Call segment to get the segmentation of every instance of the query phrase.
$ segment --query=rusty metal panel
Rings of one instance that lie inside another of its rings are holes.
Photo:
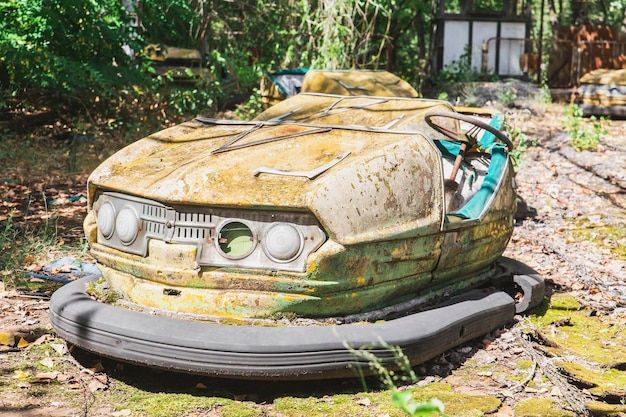
[[[391,239],[397,236],[410,236],[415,237],[439,232],[444,210],[441,182],[442,176],[440,158],[435,148],[425,138],[416,135],[412,140],[380,147],[377,151],[361,157],[353,159],[341,170],[320,179],[310,194],[307,205],[329,232],[332,238],[343,244]]]
[[[352,160],[394,143],[412,139],[416,135],[395,133],[383,134],[362,130],[334,127],[322,131],[317,127],[298,125],[268,126],[246,136],[238,145],[250,145],[245,150],[235,149],[215,154],[211,152],[224,146],[233,137],[251,126],[220,126],[216,129],[194,122],[139,141],[117,153],[92,173],[89,180],[90,186],[137,195],[165,203],[198,205],[209,204],[220,206],[251,207],[288,207],[305,209],[307,190],[314,188],[315,182],[303,177],[293,177],[270,175],[254,175],[259,167],[270,167],[286,171],[310,171],[333,160],[345,152],[351,152],[344,161],[330,170],[334,175]],[[257,146],[255,142],[274,137],[294,134],[298,136]],[[424,147],[432,147],[423,137]]]

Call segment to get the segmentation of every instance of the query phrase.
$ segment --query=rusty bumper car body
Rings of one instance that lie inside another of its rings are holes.
[[[51,302],[51,321],[59,336],[85,349],[122,360],[161,368],[220,376],[255,378],[318,378],[352,376],[356,367],[367,371],[368,363],[350,350],[367,348],[385,360],[394,360],[385,344],[400,346],[413,363],[420,363],[454,346],[504,325],[518,312],[537,305],[543,295],[543,279],[523,265],[501,256],[512,233],[516,200],[508,139],[498,130],[503,116],[489,111],[487,120],[460,113],[444,101],[408,98],[364,96],[352,97],[313,93],[296,95],[272,107],[251,122],[199,118],[154,134],[121,150],[95,170],[88,181],[89,211],[83,227],[104,279],[79,280],[55,292]],[[122,298],[114,305],[102,301],[89,288],[102,286]]]

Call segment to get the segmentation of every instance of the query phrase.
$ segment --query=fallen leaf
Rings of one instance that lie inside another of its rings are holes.
[[[57,380],[62,383],[71,380],[72,377],[66,374],[61,373],[57,376]]]
[[[108,385],[109,381],[108,376],[105,374],[97,374],[99,375],[94,375],[94,379],[97,380],[103,384]]]
[[[89,383],[88,388],[91,393],[93,393],[99,390],[106,390],[107,388],[107,384],[103,384],[102,382],[96,379]]]
[[[200,389],[207,389],[207,386],[201,382],[196,384],[195,388]]]
[[[13,346],[14,346],[15,342],[15,338],[13,334],[7,333],[0,333],[0,345]]]
[[[31,264],[35,262],[37,260],[31,255],[26,255],[23,260],[23,263],[26,264]]]
[[[513,391],[504,389],[506,390],[504,390],[500,391],[501,395],[506,398],[513,398],[514,396],[514,395]]]
[[[53,380],[57,379],[59,373],[55,371],[51,372],[46,372],[36,373],[35,378],[32,382],[35,383],[48,383]]]
[[[60,272],[67,273],[71,272],[71,271],[73,268],[72,264],[65,264],[59,268]]]
[[[20,338],[19,343],[18,341],[17,347],[21,349],[25,348],[29,346],[29,342],[24,339],[25,338]]]
[[[52,368],[54,366],[54,362],[52,358],[46,358],[42,360],[39,363],[48,368]]]
[[[25,269],[30,272],[39,272],[43,270],[43,266],[38,264],[32,264],[28,266]]]
[[[66,345],[64,344],[52,344],[51,342],[50,347],[54,350],[60,355],[64,355],[68,353],[68,350]]]
[[[55,338],[51,335],[49,334],[45,334],[41,336],[33,342],[31,343],[31,347],[34,346],[39,346],[45,343],[54,339]]]
[[[28,372],[27,372],[20,370],[16,370],[15,372],[14,370],[13,378],[16,379],[24,379],[28,378],[29,375]]]

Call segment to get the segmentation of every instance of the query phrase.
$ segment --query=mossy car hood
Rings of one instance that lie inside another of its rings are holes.
[[[314,213],[323,224],[343,236],[373,232],[373,228],[388,227],[404,223],[413,227],[438,228],[441,221],[442,205],[441,166],[438,152],[430,140],[416,132],[386,132],[357,128],[293,123],[243,122],[208,120],[202,121],[194,120],[162,131],[134,143],[115,154],[94,171],[89,179],[90,201],[93,202],[96,189],[121,192],[173,205],[177,204],[307,211]]]

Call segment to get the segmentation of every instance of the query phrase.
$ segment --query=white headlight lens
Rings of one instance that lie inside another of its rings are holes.
[[[251,229],[245,223],[235,221],[224,224],[220,229],[218,235],[218,247],[227,258],[240,259],[249,255],[254,250],[255,242],[254,235]]]
[[[296,227],[286,223],[278,223],[271,226],[270,227],[265,234],[263,241],[264,247],[268,255],[275,260],[284,262],[292,260],[300,254],[303,246],[303,241],[302,236]]]
[[[139,219],[135,211],[131,207],[126,207],[121,210],[117,216],[115,224],[118,237],[123,244],[128,245],[132,244],[137,237],[139,230]]]
[[[100,206],[97,215],[97,225],[98,229],[105,238],[108,239],[111,237],[115,229],[115,210],[113,206],[110,202],[106,202]]]

